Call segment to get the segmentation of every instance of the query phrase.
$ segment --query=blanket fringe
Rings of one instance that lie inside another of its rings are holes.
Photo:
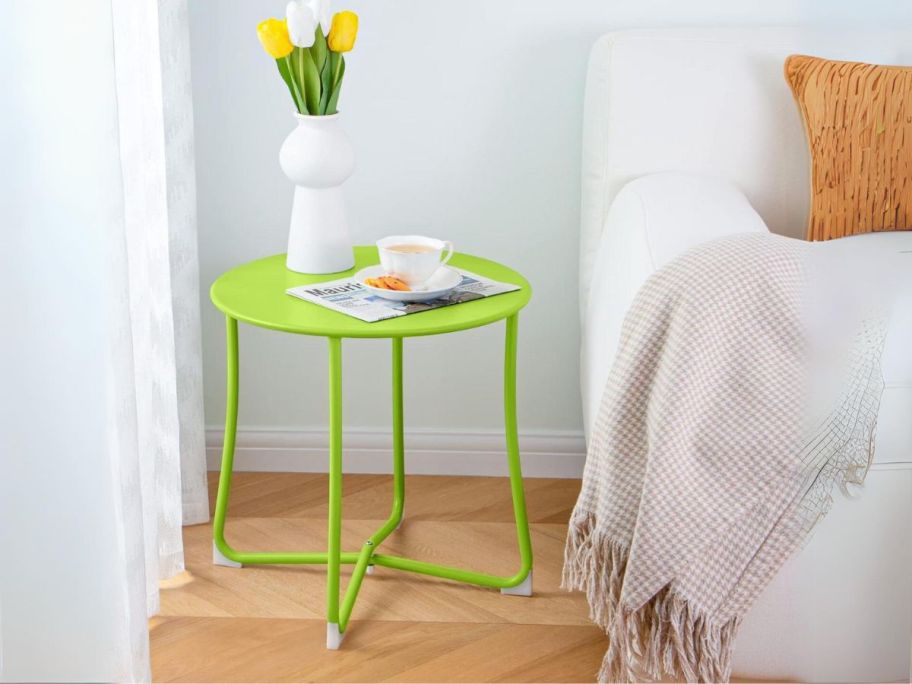
[[[590,609],[590,618],[604,630],[609,638],[609,646],[598,675],[598,682],[633,682],[645,679],[660,680],[666,675],[689,682],[726,682],[730,679],[733,644],[741,621],[736,617],[721,625],[713,624],[685,599],[666,587],[635,611],[623,606],[620,602],[628,551],[624,546],[596,531],[594,515],[584,512],[570,520],[562,581],[563,589],[585,591]]]

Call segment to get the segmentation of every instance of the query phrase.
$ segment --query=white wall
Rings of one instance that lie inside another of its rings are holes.
[[[534,288],[533,300],[520,319],[519,416],[522,431],[576,435],[581,429],[577,352],[576,280],[581,101],[588,50],[598,34],[614,29],[658,26],[826,23],[887,25],[912,18],[908,3],[792,0],[605,1],[479,0],[456,2],[413,0],[386,2],[354,0],[343,5],[360,13],[361,27],[357,48],[350,56],[340,105],[357,152],[358,170],[346,186],[356,242],[368,243],[385,234],[413,229],[454,240],[459,249],[501,260],[526,274]],[[292,189],[277,165],[278,146],[292,126],[290,97],[255,38],[255,24],[265,16],[283,16],[284,1],[192,1],[191,26],[200,228],[201,280],[205,289],[222,270],[256,257],[284,251]],[[499,386],[502,328],[496,327],[439,338],[406,342],[406,426],[453,431],[496,429],[502,425]],[[240,425],[265,428],[322,427],[327,419],[324,341],[243,328]],[[388,347],[379,341],[345,343],[346,424],[384,430],[388,424]],[[224,404],[223,321],[203,293],[207,423],[220,426]]]

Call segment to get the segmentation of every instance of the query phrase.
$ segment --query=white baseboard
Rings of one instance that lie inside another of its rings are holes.
[[[503,476],[508,475],[503,431],[448,431],[412,429],[405,432],[406,472],[412,474]],[[315,428],[279,430],[252,428],[239,428],[236,441],[234,469],[238,471],[297,472],[327,472],[328,435],[326,430]],[[585,454],[585,442],[582,432],[568,431],[522,432],[519,437],[523,475],[529,477],[577,478],[582,476]],[[347,431],[343,438],[343,466],[346,473],[391,473],[391,431],[361,429]],[[209,470],[219,470],[223,437],[221,428],[211,428],[206,431],[207,461]]]

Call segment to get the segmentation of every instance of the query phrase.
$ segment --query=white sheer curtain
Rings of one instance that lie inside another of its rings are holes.
[[[183,570],[181,526],[208,519],[203,433],[194,178],[186,0],[84,0],[78,3],[0,3],[0,57],[7,69],[1,96],[0,159],[0,438],[0,681],[141,681],[150,679],[147,617],[158,608],[157,580]]]
[[[145,565],[150,614],[158,609],[157,582],[184,570],[180,525],[208,521],[203,413],[192,105],[191,101],[189,32],[186,0],[112,0],[117,101],[134,358],[135,387],[145,547]]]

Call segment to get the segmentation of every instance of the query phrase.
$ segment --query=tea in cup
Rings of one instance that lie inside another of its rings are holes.
[[[423,285],[440,267],[448,262],[453,253],[453,242],[421,236],[409,235],[411,236],[389,236],[376,242],[381,264],[386,273],[400,279],[413,288]]]

